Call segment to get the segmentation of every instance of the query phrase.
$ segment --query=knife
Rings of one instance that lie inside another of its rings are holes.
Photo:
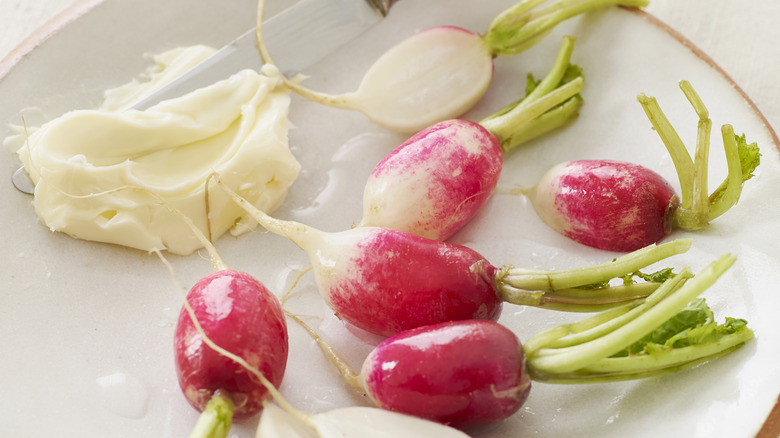
[[[286,73],[299,72],[323,58],[356,37],[386,16],[390,8],[397,0],[301,0],[263,23],[263,34],[266,45],[276,65]],[[256,45],[256,37],[254,27],[180,76],[132,105],[129,109],[144,110],[164,100],[181,96],[195,90],[212,84],[246,68],[258,70],[263,65]],[[13,185],[23,193],[34,194],[34,185],[23,168],[18,168],[12,176]]]
[[[263,37],[269,52],[275,63],[286,74],[297,73],[315,63],[356,37],[386,16],[391,6],[396,0],[301,0],[263,23]],[[163,100],[181,96],[197,89],[214,83],[246,68],[258,70],[262,65],[256,44],[256,37],[254,27],[181,76],[131,106],[131,109],[143,110]]]

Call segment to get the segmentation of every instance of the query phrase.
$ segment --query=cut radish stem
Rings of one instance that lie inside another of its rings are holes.
[[[516,55],[534,46],[559,23],[575,16],[596,8],[617,5],[640,7],[648,5],[648,0],[562,0],[534,10],[547,0],[524,0],[494,18],[484,36],[453,26],[439,26],[418,33],[402,41],[382,55],[366,73],[357,91],[339,95],[331,95],[310,90],[291,80],[285,80],[289,88],[307,99],[338,108],[360,111],[379,125],[398,132],[416,132],[434,123],[460,116],[473,106],[484,94],[492,79],[494,57]],[[265,64],[274,64],[264,45],[262,35],[263,0],[259,1],[258,9],[257,32],[259,50]]]
[[[529,75],[526,97],[502,109],[479,123],[456,119],[437,123],[417,133],[379,162],[368,179],[363,196],[363,216],[359,226],[379,226],[406,231],[435,240],[446,240],[470,220],[493,193],[502,169],[504,153],[524,142],[566,124],[576,116],[583,100],[578,96],[584,82],[580,69],[570,64],[574,41],[574,37],[564,37],[554,65],[545,78],[539,82]]]
[[[341,318],[362,329],[379,335],[391,335],[400,331],[441,322],[466,319],[497,319],[503,302],[575,311],[591,311],[632,301],[647,295],[658,283],[611,286],[605,282],[617,277],[630,276],[638,270],[673,255],[688,251],[691,240],[680,240],[659,246],[652,246],[599,265],[586,268],[558,271],[525,270],[508,266],[498,269],[473,250],[462,246],[428,239],[403,231],[377,227],[359,227],[339,233],[326,233],[300,223],[272,218],[253,206],[230,189],[215,175],[217,185],[268,230],[289,239],[306,252],[309,257],[319,290],[326,302]]]
[[[178,318],[174,333],[175,364],[179,385],[190,404],[202,413],[190,437],[226,437],[233,421],[253,416],[262,410],[263,404],[269,396],[266,386],[245,370],[244,366],[203,341],[206,337],[228,350],[262,373],[272,385],[277,386],[281,383],[286,367],[288,351],[288,338],[285,318],[278,300],[265,286],[247,273],[229,269],[222,260],[213,245],[188,217],[169,206],[177,216],[183,219],[209,252],[212,265],[216,271],[197,282],[190,290]]]
[[[404,331],[381,342],[366,358],[358,374],[310,327],[298,317],[290,315],[310,333],[320,348],[352,387],[368,395],[377,406],[463,428],[478,426],[502,420],[512,415],[524,404],[531,387],[531,378],[547,382],[582,383],[635,379],[676,370],[703,362],[733,350],[754,336],[744,320],[730,319],[719,325],[714,322],[712,313],[703,300],[695,298],[716,281],[733,263],[734,257],[726,254],[695,277],[687,270],[683,274],[669,279],[646,299],[604,312],[582,321],[557,327],[532,337],[526,345],[529,362],[527,367],[523,347],[511,331],[495,322],[483,320],[454,321]]]
[[[727,318],[723,324],[715,323],[712,312],[703,300],[695,298],[713,284],[734,262],[737,257],[726,254],[693,277],[686,269],[679,275],[668,280],[645,300],[607,311],[576,323],[563,325],[530,338],[524,345],[532,379],[555,383],[569,383],[625,380],[676,371],[682,368],[700,363],[733,350],[752,338],[754,334],[742,319]]]
[[[546,224],[563,235],[586,245],[611,251],[631,251],[662,240],[675,228],[690,231],[702,229],[737,203],[745,181],[751,178],[760,161],[760,153],[755,143],[748,145],[744,135],[736,137],[730,125],[722,125],[722,135],[729,174],[720,186],[708,196],[707,181],[709,139],[711,123],[706,108],[689,83],[683,80],[679,85],[700,118],[695,157],[691,158],[685,146],[657,104],[655,98],[639,95],[638,99],[669,152],[677,171],[682,195],[677,196],[670,184],[655,172],[636,164],[605,160],[585,160],[562,163],[551,168],[532,189],[521,191],[529,197],[538,214]]]

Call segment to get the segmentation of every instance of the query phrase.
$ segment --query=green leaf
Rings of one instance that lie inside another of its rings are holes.
[[[740,136],[735,135],[738,147],[740,162],[742,167],[743,183],[754,176],[754,171],[760,163],[760,159],[761,155],[758,147],[756,143],[747,144],[745,133]]]
[[[652,355],[664,351],[715,342],[723,335],[733,334],[747,328],[747,323],[744,319],[727,318],[723,324],[719,325],[714,321],[713,313],[703,298],[698,298],[690,302],[684,309],[641,339],[612,357],[623,357],[641,355]]]

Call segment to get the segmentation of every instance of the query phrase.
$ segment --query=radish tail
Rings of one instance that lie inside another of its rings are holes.
[[[367,392],[358,375],[334,349],[324,340],[307,324],[298,316],[289,312],[285,311],[288,317],[294,320],[306,330],[313,339],[324,354],[337,369],[342,376],[347,382],[352,387],[363,394],[366,394]]]
[[[225,184],[217,174],[212,174],[211,177],[220,188],[231,197],[231,199],[255,219],[258,223],[269,231],[273,233],[287,238],[306,251],[308,243],[312,238],[321,234],[318,230],[297,222],[280,220],[272,217],[260,210],[238,194]]]
[[[194,223],[191,218],[187,216],[179,210],[172,206],[166,203],[165,205],[168,210],[183,221],[191,229],[193,233],[207,251],[209,254],[209,260],[212,266],[215,271],[225,270],[229,269],[210,240]],[[210,227],[210,221],[209,223],[209,229]]]
[[[361,110],[355,103],[354,93],[347,93],[339,95],[332,95],[314,91],[302,86],[298,82],[289,79],[284,75],[279,72],[278,76],[289,89],[303,97],[314,102],[337,108],[351,110]],[[259,0],[257,9],[256,40],[259,53],[263,64],[275,66],[263,38],[262,34],[264,14],[263,13],[265,0]]]

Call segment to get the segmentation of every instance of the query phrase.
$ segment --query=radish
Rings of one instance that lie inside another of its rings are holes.
[[[581,383],[633,379],[673,371],[705,361],[734,349],[754,337],[744,320],[727,319],[724,324],[716,324],[708,307],[695,297],[712,285],[734,262],[734,256],[725,255],[694,277],[687,269],[668,280],[646,299],[600,313],[584,320],[545,331],[531,338],[526,345],[526,352],[515,334],[496,322],[484,320],[453,321],[421,327],[399,333],[383,341],[368,354],[358,374],[310,327],[298,317],[289,315],[310,333],[320,348],[352,387],[368,396],[379,407],[436,421],[460,428],[470,428],[502,420],[514,414],[525,402],[531,389],[531,379],[550,382]],[[631,355],[620,353],[627,348],[631,349]]]
[[[291,80],[284,80],[291,90],[310,100],[337,108],[360,111],[377,124],[391,130],[401,132],[416,132],[434,123],[460,116],[473,106],[485,93],[493,76],[493,59],[499,56],[512,56],[527,50],[543,39],[558,23],[590,10],[611,5],[642,7],[648,4],[648,0],[562,0],[536,10],[546,0],[524,0],[509,8],[493,19],[485,35],[480,35],[462,28],[451,26],[438,26],[418,33],[402,41],[382,55],[365,74],[357,91],[339,95],[330,95],[310,90]],[[259,0],[257,32],[259,50],[264,63],[274,64],[264,45],[262,35],[263,0]]]
[[[260,211],[230,189],[215,175],[216,184],[264,227],[270,231],[288,238],[306,252],[310,259],[320,294],[339,317],[364,330],[381,335],[391,335],[404,330],[446,321],[466,319],[498,319],[502,302],[577,311],[588,311],[612,306],[646,296],[657,284],[645,283],[611,287],[593,285],[632,273],[643,267],[688,249],[691,240],[679,240],[660,246],[649,247],[606,263],[588,268],[559,271],[524,270],[508,266],[497,268],[476,252],[463,246],[428,239],[406,232],[382,227],[359,227],[339,233],[326,233],[296,222],[275,219]]]
[[[492,194],[498,182],[502,167],[503,157],[497,138],[478,124],[463,120],[452,120],[438,123],[416,134],[380,161],[371,173],[364,189],[362,219],[358,226],[381,226],[405,231],[434,240],[446,240],[466,224],[485,203]]]
[[[404,331],[385,340],[372,350],[363,363],[360,374],[356,374],[315,332],[298,317],[289,315],[308,331],[345,378],[354,388],[368,395],[375,404],[381,408],[425,418],[460,428],[472,427],[502,420],[512,415],[525,403],[531,388],[531,382],[526,370],[522,345],[514,333],[497,322],[479,319],[446,322]]]
[[[640,165],[606,160],[584,160],[562,163],[551,168],[532,189],[520,191],[527,195],[538,214],[548,226],[571,239],[592,247],[613,251],[631,251],[662,240],[675,228],[690,231],[702,229],[737,203],[745,181],[751,178],[760,161],[760,154],[756,144],[747,144],[744,135],[736,136],[731,125],[723,125],[722,134],[729,173],[720,186],[708,196],[707,181],[709,138],[711,123],[706,108],[690,84],[683,80],[679,85],[699,116],[699,125],[695,159],[691,159],[684,145],[654,99],[641,94],[638,99],[672,157],[679,178],[681,197],[677,196],[672,186],[656,173]]]
[[[437,123],[417,133],[381,160],[373,170],[364,189],[363,202],[363,216],[359,226],[380,226],[402,230],[435,240],[446,240],[470,220],[493,193],[502,170],[503,154],[522,143],[563,125],[575,117],[582,101],[578,94],[582,87],[583,81],[580,69],[569,64],[574,42],[574,37],[565,37],[553,67],[544,79],[538,82],[530,75],[527,96],[477,123],[455,119]]]
[[[188,402],[202,413],[191,436],[196,437],[227,436],[232,421],[248,418],[260,412],[269,394],[265,385],[246,370],[244,365],[227,356],[204,341],[204,336],[242,359],[249,365],[263,374],[272,385],[279,386],[284,375],[288,353],[288,336],[285,318],[279,301],[265,286],[247,273],[228,269],[211,243],[187,216],[169,207],[177,215],[187,223],[210,254],[212,264],[216,271],[200,280],[190,289],[178,318],[174,333],[175,364],[179,385]]]

